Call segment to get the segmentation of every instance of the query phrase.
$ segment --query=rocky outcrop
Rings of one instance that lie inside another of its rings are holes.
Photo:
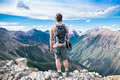
[[[120,75],[114,75],[110,76],[104,77],[104,80],[120,80]]]
[[[57,72],[52,70],[44,71],[37,71],[39,70],[35,68],[31,68],[26,65],[27,61],[27,59],[25,58],[18,58],[20,59],[13,60],[7,61],[9,60],[3,61],[1,61],[0,64],[0,80],[119,80],[120,78],[120,77],[116,76],[118,77],[116,78],[115,79],[113,75],[112,78],[110,76],[106,77],[102,77],[102,76],[95,72],[88,72],[88,71],[84,69],[85,70],[76,70],[72,72],[70,72],[70,76],[69,77],[65,77],[65,73],[63,73],[63,77],[59,77],[57,74]]]

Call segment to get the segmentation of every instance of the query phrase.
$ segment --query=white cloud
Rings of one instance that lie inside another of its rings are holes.
[[[17,8],[22,8],[28,10],[30,9],[29,6],[28,6],[22,1],[18,1],[17,6]]]
[[[117,29],[120,31],[120,28]]]
[[[69,27],[73,27],[75,25],[70,24]]]
[[[117,25],[115,24],[114,24],[110,26],[104,26],[101,28],[107,28],[113,30],[115,30],[116,32],[117,28],[116,29]]]
[[[0,13],[13,14],[11,15],[25,16],[33,18],[42,19],[54,19],[55,15],[55,14],[59,12],[63,14],[65,20],[66,19],[80,19],[86,17],[84,18],[89,17],[103,17],[107,15],[113,11],[120,8],[120,5],[114,6],[110,6],[106,8],[102,7],[101,5],[99,6],[88,4],[85,6],[82,4],[77,5],[79,4],[74,5],[76,4],[74,4],[70,5],[72,4],[67,4],[55,2],[47,2],[43,0],[44,1],[40,0],[41,1],[37,0],[30,0],[32,1],[28,0],[27,1],[25,0],[20,0],[24,2],[24,4],[29,6],[30,8],[30,10],[20,9],[19,9],[16,7],[19,0],[15,0],[17,1],[13,2],[13,4],[10,4],[9,7],[6,5],[0,5]]]
[[[20,30],[25,31],[31,29],[29,27],[25,26],[19,25],[19,23],[13,22],[0,22],[0,27],[5,28],[8,30],[19,31]]]
[[[32,28],[26,27],[28,26],[24,26],[20,25],[22,26],[0,26],[0,27],[5,28],[8,30],[15,31],[20,31],[18,30],[23,31],[27,31],[31,29]]]
[[[111,26],[113,28],[117,26],[118,25],[114,24]]]
[[[22,25],[18,24],[20,23],[12,22],[0,22],[0,27],[5,28],[8,30],[19,31],[19,30],[23,31],[27,31],[34,28],[36,29],[45,31],[47,26],[48,27],[50,26],[46,25],[35,25],[31,27],[26,26]]]
[[[0,26],[3,25],[17,25],[19,23],[11,22],[13,23],[9,22],[0,22]]]
[[[115,6],[109,7],[106,9],[95,12],[96,17],[98,15],[105,15],[115,10],[120,8],[120,5]]]
[[[48,27],[50,26],[47,25],[35,25],[31,28],[36,28],[34,29],[45,31],[47,26]]]
[[[86,20],[86,22],[91,22],[91,20]]]
[[[111,27],[109,26],[104,26],[101,28],[106,28],[111,29]]]

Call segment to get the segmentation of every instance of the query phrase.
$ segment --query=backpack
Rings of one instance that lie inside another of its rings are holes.
[[[60,25],[56,24],[55,33],[55,41],[56,45],[65,45],[67,38],[67,32],[66,28],[64,24]]]

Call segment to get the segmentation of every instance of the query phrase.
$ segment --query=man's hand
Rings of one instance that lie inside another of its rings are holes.
[[[53,48],[50,48],[50,53],[53,54]]]

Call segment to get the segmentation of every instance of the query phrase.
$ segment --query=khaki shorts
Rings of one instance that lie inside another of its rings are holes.
[[[67,48],[65,47],[55,47],[54,49],[53,47],[54,56],[55,54],[55,59],[57,59],[61,58],[62,60],[66,60],[67,58]]]

